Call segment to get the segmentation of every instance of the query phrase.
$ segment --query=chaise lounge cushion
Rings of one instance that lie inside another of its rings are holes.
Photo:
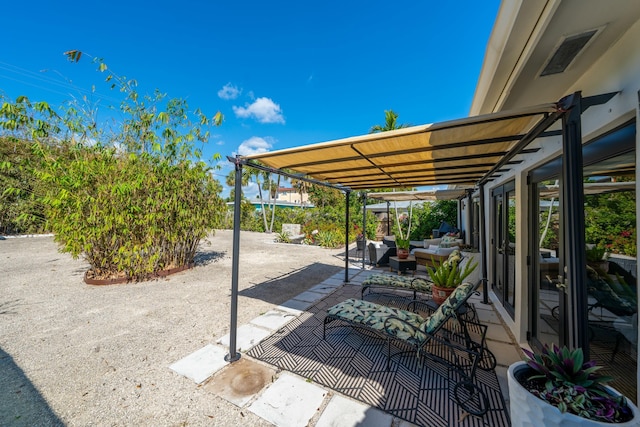
[[[359,324],[402,340],[410,342],[415,345],[420,343],[416,339],[415,333],[425,320],[418,314],[408,311],[394,308],[362,300],[350,298],[328,309],[327,315],[349,321],[353,323]],[[385,328],[385,324],[388,318],[397,318],[403,320],[408,323],[390,321],[390,327]],[[425,340],[421,333],[418,339]]]
[[[411,277],[383,274],[373,274],[367,278],[362,282],[362,286],[374,286],[387,287],[400,288],[408,290],[415,290],[421,292],[431,292],[431,284],[425,279],[417,277],[413,278]]]
[[[467,299],[475,287],[470,283],[463,283],[457,287],[451,295],[438,308],[433,314],[425,318],[413,312],[386,306],[362,300],[351,298],[333,306],[327,310],[327,316],[340,319],[369,328],[382,333],[390,337],[402,340],[419,347],[427,340],[428,336],[433,335],[448,317],[455,316],[455,313]]]
[[[420,326],[420,330],[426,334],[432,334],[445,318],[451,314],[455,314],[460,307],[466,300],[474,285],[470,283],[461,283],[454,291],[438,308],[433,314],[428,317],[424,323]]]

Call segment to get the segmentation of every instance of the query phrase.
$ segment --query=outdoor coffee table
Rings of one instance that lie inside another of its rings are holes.
[[[414,275],[417,268],[416,260],[414,256],[410,256],[405,259],[399,259],[396,255],[389,258],[390,271],[396,270],[400,274],[404,273],[408,270],[412,270]]]

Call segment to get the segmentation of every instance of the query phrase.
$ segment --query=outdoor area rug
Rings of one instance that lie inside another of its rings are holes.
[[[360,285],[345,285],[308,309],[281,329],[250,350],[248,355],[272,365],[299,375],[309,380],[412,423],[423,426],[506,426],[510,425],[499,383],[494,371],[477,370],[477,383],[488,397],[489,411],[481,417],[468,414],[455,403],[453,391],[457,375],[441,364],[428,360],[419,363],[414,352],[392,357],[391,370],[386,370],[386,342],[374,334],[333,322],[327,330],[327,337],[323,340],[323,325],[326,309],[349,298],[360,298]]]

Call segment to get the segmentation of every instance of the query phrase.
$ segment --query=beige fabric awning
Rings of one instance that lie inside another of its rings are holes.
[[[626,191],[635,191],[636,185],[636,181],[628,181],[626,182],[609,182],[593,183],[591,182],[583,183],[583,191],[585,195],[591,195],[602,194]],[[559,191],[560,187],[557,185],[539,186],[539,195],[543,198],[559,198]]]
[[[241,158],[250,161],[255,160],[275,169],[289,169],[317,180],[354,189],[413,187],[439,185],[474,185],[490,171],[522,138],[550,115],[557,112],[556,104],[545,104],[533,107],[496,113],[360,136],[248,156]]]
[[[367,194],[367,198],[386,201],[424,201],[449,200],[458,199],[465,196],[468,189],[472,189],[472,187],[465,187],[467,188],[444,189],[420,191],[405,191],[391,192],[371,193]]]

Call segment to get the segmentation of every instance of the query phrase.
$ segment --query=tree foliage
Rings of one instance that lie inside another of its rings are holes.
[[[627,255],[635,257],[637,253],[636,236],[636,202],[635,193],[631,191],[585,196],[585,239],[587,243],[592,243],[606,249],[608,252]]]
[[[29,165],[33,162],[34,158],[29,146],[24,140],[6,137],[0,137],[0,234],[13,234],[38,233],[46,231],[44,208],[32,195],[42,192],[42,182],[36,178],[30,170]]]
[[[211,169],[202,159],[202,148],[209,138],[208,127],[221,124],[222,118],[219,112],[210,119],[199,110],[190,110],[186,100],[168,99],[157,90],[153,96],[139,96],[135,82],[109,72],[106,80],[126,96],[119,107],[125,117],[115,129],[108,129],[96,121],[91,108],[79,109],[72,103],[64,106],[58,114],[45,103],[31,103],[26,97],[19,97],[15,102],[5,101],[0,110],[0,125],[5,137],[30,146],[37,162],[19,163],[42,183],[42,188],[31,193],[31,200],[44,206],[47,221],[63,251],[69,252],[75,257],[84,256],[91,266],[90,274],[101,277],[124,277],[138,281],[165,269],[193,263],[198,242],[222,222],[225,207],[219,196],[222,187],[211,175]],[[77,51],[69,51],[68,58],[76,62],[85,55]],[[108,67],[98,59],[98,71],[107,73]]]
[[[427,238],[432,235],[432,230],[439,228],[442,222],[446,222],[453,226],[457,226],[457,202],[454,200],[438,200],[432,203],[425,203],[419,208],[414,208],[414,223],[410,236],[412,240],[418,240]]]

